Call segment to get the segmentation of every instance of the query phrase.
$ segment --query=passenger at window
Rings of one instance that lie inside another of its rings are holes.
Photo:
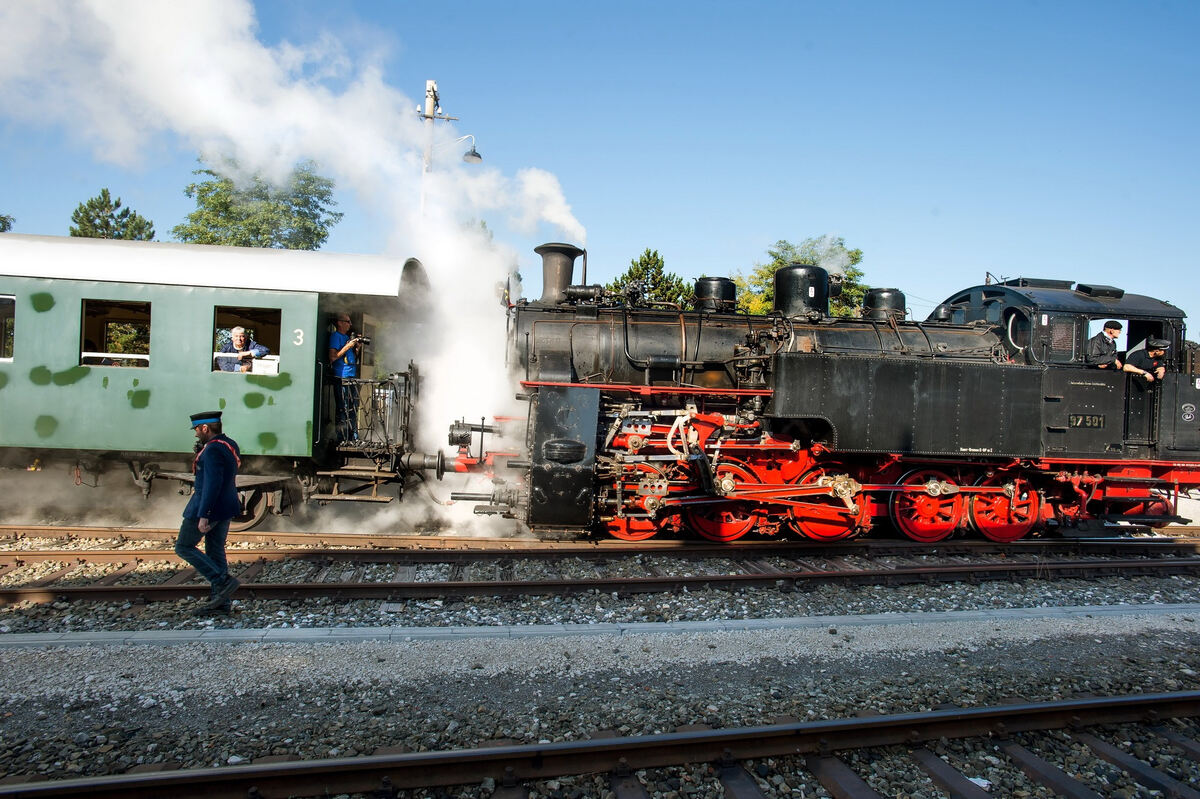
[[[257,343],[246,334],[245,328],[238,326],[231,329],[230,334],[230,340],[222,345],[220,353],[236,354],[238,357],[218,357],[219,370],[231,372],[251,372],[253,359],[263,357],[269,353],[269,349]]]
[[[1169,342],[1163,339],[1151,338],[1147,340],[1145,348],[1136,351],[1130,354],[1124,370],[1141,377],[1148,383],[1152,383],[1156,380],[1162,380],[1165,374],[1165,361],[1166,351],[1169,347]]]
[[[1123,364],[1117,356],[1117,349],[1116,340],[1119,336],[1123,326],[1119,321],[1109,320],[1104,323],[1103,329],[1088,341],[1085,356],[1086,363],[1093,367],[1105,369],[1123,370]]]
[[[345,312],[335,315],[335,329],[329,336],[327,357],[331,368],[331,382],[334,388],[337,418],[337,436],[339,441],[357,440],[358,385],[351,383],[344,383],[343,380],[357,378],[362,345],[362,339],[353,335],[351,318]]]

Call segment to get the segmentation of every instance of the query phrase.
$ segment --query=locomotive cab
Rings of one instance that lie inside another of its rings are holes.
[[[1043,443],[1046,454],[1141,457],[1171,457],[1175,452],[1200,453],[1200,437],[1194,419],[1199,389],[1194,375],[1182,373],[1179,351],[1185,335],[1184,312],[1169,303],[1110,286],[1049,279],[1018,278],[962,290],[939,305],[929,321],[994,324],[1011,361],[1043,367]],[[1116,356],[1123,365],[1130,354],[1144,349],[1151,338],[1167,341],[1164,380],[1147,381],[1141,374],[1095,367],[1086,360],[1088,341],[1111,319],[1123,323]]]

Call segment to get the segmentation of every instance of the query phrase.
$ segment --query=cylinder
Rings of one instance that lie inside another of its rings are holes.
[[[774,309],[788,317],[807,315],[828,316],[829,304],[829,276],[826,270],[816,265],[794,263],[777,269],[774,279]]]
[[[716,311],[732,311],[736,306],[736,286],[731,279],[723,277],[701,277],[695,281],[695,301],[697,310]]]
[[[566,290],[571,284],[575,259],[584,251],[573,245],[562,243],[546,243],[534,248],[535,253],[541,255],[543,260],[543,294],[539,302],[546,304],[556,304],[566,300]]]
[[[891,319],[898,321],[904,320],[906,309],[906,297],[900,290],[893,288],[872,288],[866,292],[863,302],[863,312],[864,318],[876,321],[887,321]]]

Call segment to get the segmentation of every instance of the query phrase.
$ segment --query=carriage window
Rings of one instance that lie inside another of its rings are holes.
[[[95,366],[146,367],[150,361],[151,306],[150,302],[137,302],[85,299],[82,301],[81,346],[80,364]]]
[[[279,374],[281,326],[281,310],[276,308],[219,306],[214,308],[212,370],[233,373]]]
[[[11,360],[13,356],[15,328],[15,297],[8,295],[0,295],[0,360]]]

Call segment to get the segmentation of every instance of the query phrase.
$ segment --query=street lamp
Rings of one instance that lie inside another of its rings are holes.
[[[471,143],[470,149],[463,153],[462,160],[467,163],[477,164],[482,162],[482,157],[478,152],[475,145],[475,137],[472,135],[465,135],[455,140],[455,144],[469,139]]]

